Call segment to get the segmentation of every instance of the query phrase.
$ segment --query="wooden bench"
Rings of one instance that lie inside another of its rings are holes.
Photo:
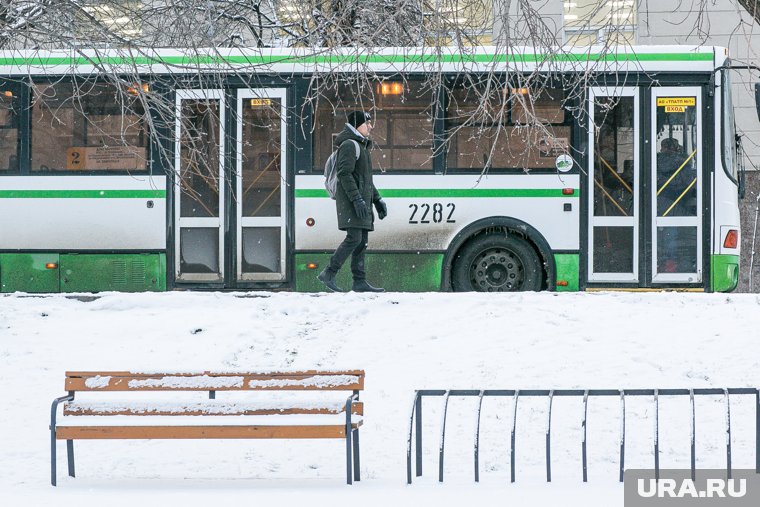
[[[56,440],[66,440],[69,477],[75,477],[73,441],[79,439],[323,439],[328,438],[345,439],[346,450],[347,484],[360,480],[359,428],[362,423],[363,403],[359,401],[359,393],[364,387],[364,370],[347,371],[256,372],[140,373],[118,371],[86,372],[67,372],[65,382],[68,395],[54,399],[51,409],[51,484],[56,485]],[[109,392],[112,399],[117,392],[143,393],[156,391],[180,392],[201,391],[209,395],[185,401],[147,399],[141,395],[130,395],[130,401],[107,399],[101,401],[88,393]],[[239,397],[225,401],[215,399],[218,391],[278,391],[278,400],[241,401]],[[332,402],[321,395],[318,401],[296,401],[289,391],[350,391],[348,398],[341,397]],[[269,423],[266,417],[236,418],[233,425],[218,421],[226,416],[273,416],[278,420]],[[191,416],[193,424],[177,423],[173,416]],[[84,400],[74,400],[77,392],[87,393]],[[155,416],[162,421],[154,424],[144,416]],[[57,419],[58,406],[62,403],[63,419]]]

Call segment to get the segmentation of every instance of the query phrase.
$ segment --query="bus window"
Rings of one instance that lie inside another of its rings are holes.
[[[181,119],[179,184],[183,194],[180,200],[180,212],[182,217],[218,217],[220,213],[219,148],[221,140],[220,124],[220,99],[190,99],[183,100],[180,115]],[[216,229],[206,229],[202,231],[193,231],[187,234],[208,234],[212,240]],[[217,272],[215,268],[209,272]]]
[[[737,182],[737,149],[735,123],[735,117],[732,99],[732,88],[730,71],[722,71],[722,82],[723,112],[722,116],[723,120],[722,138],[723,150],[722,148],[724,170],[731,180]]]
[[[557,124],[563,124],[565,120],[565,113],[562,103],[564,96],[563,90],[545,88],[536,93],[527,93],[528,89],[513,90],[512,111],[512,119],[514,123],[519,124],[546,123]]]
[[[112,84],[85,82],[62,82],[53,84],[34,83],[32,90],[31,147],[31,172],[68,171],[113,171],[136,172],[146,171],[148,154],[148,138],[143,107],[135,97],[131,97],[127,89],[121,90]]]
[[[17,98],[12,90],[0,90],[0,174],[14,172],[18,170],[18,117],[16,107]]]
[[[372,81],[358,94],[355,83],[338,83],[336,87],[329,86],[322,90],[317,102],[313,140],[315,171],[321,172],[328,157],[335,148],[333,141],[337,134],[344,129],[347,115],[353,110],[362,109],[372,114],[374,127],[371,137],[374,144],[372,155],[373,167],[384,171],[433,171],[433,125],[432,116],[433,92],[421,82],[411,81],[387,81]]]
[[[658,97],[657,110],[656,154],[657,184],[657,216],[697,216],[697,153],[699,146],[697,131],[696,97]],[[671,103],[685,104],[671,107]]]
[[[601,96],[595,98],[594,107],[595,136],[594,157],[594,180],[595,188],[593,205],[595,217],[610,217],[614,216],[629,217],[634,215],[634,190],[637,185],[634,172],[635,144],[634,138],[636,134],[634,125],[635,109],[634,96],[614,97]],[[613,270],[610,272],[629,272],[629,268]],[[628,242],[632,242],[631,231],[626,231]],[[609,243],[609,239],[605,237],[605,243]],[[607,230],[604,235],[610,235]],[[603,256],[598,256],[600,262]],[[601,272],[601,265],[597,271]]]
[[[547,89],[535,94],[526,88],[511,89],[492,82],[485,81],[477,83],[466,82],[455,85],[451,92],[446,118],[446,129],[448,141],[447,171],[482,171],[486,166],[490,170],[554,169],[556,156],[569,152],[571,126],[563,125],[565,118],[562,102],[563,91]]]

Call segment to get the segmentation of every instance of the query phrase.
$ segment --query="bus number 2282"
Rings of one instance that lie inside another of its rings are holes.
[[[455,209],[455,203],[449,203],[444,204],[440,203],[434,203],[432,204],[424,203],[422,204],[410,204],[411,215],[408,222],[411,224],[450,223],[456,223],[453,217]]]

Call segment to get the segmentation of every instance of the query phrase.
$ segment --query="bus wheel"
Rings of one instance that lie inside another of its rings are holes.
[[[514,236],[506,235],[484,234],[468,242],[458,253],[454,261],[452,272],[453,289],[458,292],[471,291],[493,292],[498,291],[540,291],[543,271],[537,255],[527,242]]]

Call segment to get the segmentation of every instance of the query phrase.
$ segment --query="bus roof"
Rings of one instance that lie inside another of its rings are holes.
[[[142,48],[110,49],[36,50],[0,50],[0,75],[96,74],[116,72],[123,74],[178,74],[251,72],[256,73],[288,73],[341,72],[354,73],[358,70],[383,73],[407,72],[532,72],[536,71],[555,72],[709,72],[724,64],[728,56],[727,48],[711,46],[614,46],[564,47],[538,53],[533,47],[483,47],[461,48],[379,48],[375,50],[359,50],[351,48],[222,48],[164,49]]]

